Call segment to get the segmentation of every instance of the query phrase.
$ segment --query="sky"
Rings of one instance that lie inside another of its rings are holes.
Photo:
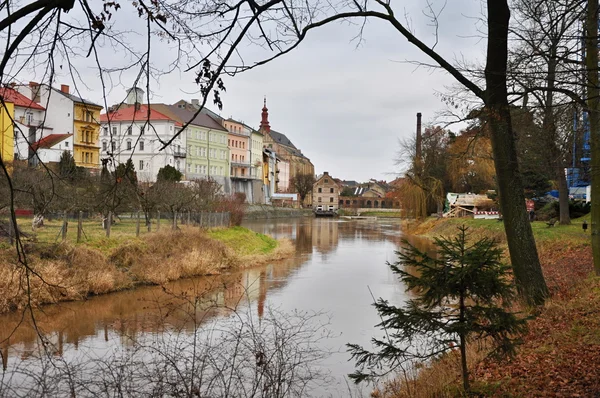
[[[437,113],[445,109],[445,105],[436,94],[445,92],[446,88],[456,83],[446,72],[416,66],[405,61],[430,61],[386,22],[370,20],[366,23],[362,42],[351,41],[359,32],[359,26],[346,23],[335,23],[312,31],[301,45],[290,53],[268,64],[224,80],[227,91],[223,95],[222,116],[236,118],[255,128],[259,127],[263,99],[266,95],[271,127],[287,136],[313,163],[317,174],[327,171],[334,177],[347,180],[366,181],[372,179],[392,181],[402,169],[395,163],[400,148],[399,141],[415,135],[417,111],[422,113],[424,124],[435,122]],[[480,0],[430,0],[433,7],[438,10],[446,4],[440,16],[437,51],[450,60],[463,59],[472,62],[482,62],[486,48],[477,31],[481,24],[477,20],[484,11]],[[152,82],[151,102],[173,103],[181,99],[199,98],[193,72],[174,71]],[[396,0],[397,14],[406,16],[417,36],[430,45],[434,43],[434,30],[423,12],[426,3],[422,0]],[[94,102],[103,103],[100,80],[89,59],[73,61],[84,84],[76,84],[79,94]],[[106,103],[110,105],[121,101],[125,95],[125,88],[132,85],[134,77],[123,73],[118,80],[111,81]],[[153,61],[159,66],[172,56],[175,50],[166,43],[159,43],[153,50]],[[265,55],[264,49],[246,44],[241,50],[250,58]],[[144,47],[144,35],[130,34],[127,40],[135,47]],[[116,64],[120,61],[107,47],[99,56],[105,61]],[[131,30],[144,29],[133,20]],[[69,83],[70,76],[62,76]],[[62,83],[60,76],[55,84]],[[449,127],[456,131],[460,126]],[[217,109],[208,102],[210,109]]]

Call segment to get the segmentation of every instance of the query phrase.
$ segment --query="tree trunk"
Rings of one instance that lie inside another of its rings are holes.
[[[470,390],[469,375],[467,362],[466,345],[466,337],[464,332],[460,332],[460,343],[461,365],[462,371],[463,387],[466,393],[469,394]],[[461,324],[463,327],[466,320],[465,319],[465,311],[464,296],[464,292],[461,292],[459,310],[460,312],[459,317],[459,321]]]
[[[546,79],[547,85],[546,99],[544,109],[544,116],[542,130],[545,138],[550,149],[551,163],[555,178],[558,184],[559,198],[559,223],[562,225],[569,225],[570,223],[568,192],[568,188],[564,169],[562,152],[557,143],[556,127],[554,109],[554,92],[556,79],[557,57],[557,51],[558,41],[553,39],[548,61],[548,70]]]
[[[562,225],[569,225],[571,224],[569,208],[569,190],[563,165],[561,160],[557,159],[556,164],[555,172],[558,184],[559,198],[559,223]]]
[[[497,177],[500,202],[512,266],[518,291],[529,305],[543,305],[548,292],[541,268],[533,234],[526,209],[525,199],[521,177],[518,166],[514,132],[512,126],[507,95],[507,81],[506,77],[508,52],[507,42],[510,13],[506,0],[488,0],[488,38],[487,61],[485,72],[486,85],[485,102],[490,125],[492,146]]]
[[[587,80],[587,102],[588,106],[591,150],[591,233],[594,268],[596,275],[600,275],[600,173],[600,130],[600,91],[598,85],[598,0],[588,0],[588,6],[586,22],[586,58]]]

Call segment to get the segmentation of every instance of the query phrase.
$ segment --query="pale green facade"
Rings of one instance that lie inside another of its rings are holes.
[[[204,179],[209,177],[218,181],[223,178],[228,178],[230,175],[229,168],[229,149],[227,143],[227,131],[214,130],[209,128],[190,124],[186,129],[186,146],[187,150],[186,167],[186,179],[190,180],[195,179]]]

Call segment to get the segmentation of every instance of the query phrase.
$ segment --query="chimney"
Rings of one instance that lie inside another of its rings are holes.
[[[422,139],[421,124],[422,126],[421,120],[422,114],[419,112],[417,115],[416,139],[415,142],[415,154],[416,160],[420,162],[422,158]]]
[[[61,84],[61,86],[60,91],[64,93],[69,94],[69,91],[70,89],[69,85]]]
[[[323,175],[324,174],[325,175],[329,175],[327,171],[324,171]]]
[[[192,105],[197,106],[195,107],[199,107],[199,99],[192,99],[191,101]]]
[[[140,110],[141,106],[142,105],[138,102],[135,102],[134,107],[136,112]]]
[[[29,82],[29,87],[33,87],[31,88],[39,86],[39,83],[32,81]]]

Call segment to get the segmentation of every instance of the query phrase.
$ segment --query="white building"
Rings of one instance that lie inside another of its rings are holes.
[[[101,153],[101,161],[106,164],[112,171],[118,164],[125,163],[131,158],[135,167],[139,181],[154,182],[160,169],[166,165],[170,165],[185,174],[185,149],[184,134],[174,137],[181,127],[181,123],[147,106],[138,103],[132,105],[122,104],[116,109],[111,109],[105,114],[101,115],[100,149]],[[166,148],[162,149],[167,144]]]

